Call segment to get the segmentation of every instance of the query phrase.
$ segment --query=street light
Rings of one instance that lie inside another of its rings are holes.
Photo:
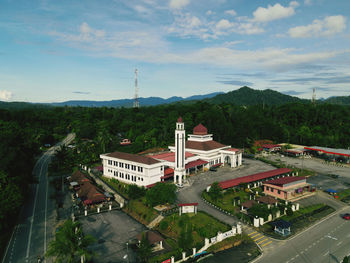
[[[127,259],[127,262],[129,263],[128,250],[128,242],[126,243],[127,249],[127,253],[128,254],[124,255],[123,259]]]
[[[330,240],[329,245],[329,261],[330,263],[330,258],[331,256],[330,252],[331,248],[331,240]],[[337,241],[338,239],[329,235],[325,236],[330,239],[333,239],[333,240]]]

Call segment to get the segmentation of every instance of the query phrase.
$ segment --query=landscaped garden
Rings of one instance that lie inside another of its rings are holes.
[[[344,190],[338,193],[337,195],[339,200],[344,201],[342,202],[350,203],[350,189],[345,189],[347,190]]]
[[[322,204],[316,204],[301,208],[297,211],[291,212],[293,213],[288,213],[280,218],[279,219],[286,221],[291,223],[291,233],[292,235],[297,233],[304,229],[333,212],[336,210],[328,205]],[[289,237],[288,236],[284,237],[280,235],[275,233],[274,230],[273,222],[265,224],[258,229],[262,230],[267,235],[280,239],[284,239]]]

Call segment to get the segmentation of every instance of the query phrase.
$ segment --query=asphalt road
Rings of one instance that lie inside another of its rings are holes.
[[[329,217],[324,220],[317,223],[307,230],[289,240],[279,242],[279,245],[270,249],[264,250],[263,256],[253,262],[259,262],[278,263],[283,262],[288,263],[295,262],[303,262],[307,263],[316,262],[340,262],[345,256],[350,254],[350,222],[343,219],[339,216],[342,214],[350,211],[350,207],[345,207],[342,210]]]
[[[68,144],[74,139],[75,135],[70,133],[63,141],[52,147],[41,156],[37,162],[33,170],[33,176],[38,179],[38,184],[30,185],[31,189],[26,201],[20,213],[17,226],[16,224],[13,234],[5,251],[2,263],[8,262],[10,263],[21,262],[36,262],[39,254],[42,258],[46,251],[48,243],[53,237],[53,233],[55,225],[55,205],[54,200],[49,200],[50,190],[47,174],[48,165],[56,150],[63,144]]]

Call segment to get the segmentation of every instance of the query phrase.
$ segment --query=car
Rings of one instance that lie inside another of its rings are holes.
[[[209,170],[215,172],[217,171],[217,168],[215,167],[210,167]]]
[[[347,214],[344,214],[343,213],[342,218],[346,220],[350,220],[350,213],[345,213]]]

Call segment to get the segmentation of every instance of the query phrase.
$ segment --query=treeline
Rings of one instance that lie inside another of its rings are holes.
[[[264,106],[263,104],[254,106],[237,106],[229,104],[222,104],[216,105],[201,101],[191,104],[185,104],[181,103],[148,107],[142,107],[138,109],[126,108],[91,108],[75,107],[39,108],[16,110],[0,110],[0,233],[5,233],[11,220],[5,220],[16,215],[29,188],[29,184],[33,182],[32,171],[35,161],[35,157],[40,154],[40,147],[46,144],[54,144],[69,132],[75,132],[77,136],[74,152],[77,157],[76,163],[87,163],[98,162],[100,153],[118,150],[132,152],[140,152],[153,147],[166,147],[174,142],[174,135],[175,123],[178,117],[182,115],[187,133],[192,133],[193,127],[200,123],[204,124],[217,141],[240,148],[251,147],[256,139],[270,139],[277,142],[345,148],[350,147],[350,107],[346,106],[324,104],[315,106],[310,104],[295,103],[276,106]],[[132,146],[120,146],[119,141],[124,138],[132,140]]]

